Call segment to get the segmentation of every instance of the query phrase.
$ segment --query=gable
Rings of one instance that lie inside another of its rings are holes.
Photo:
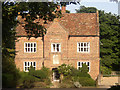
[[[61,25],[60,24],[58,20],[59,19],[54,19],[53,23],[51,24],[47,30],[46,36],[47,35],[65,35],[63,34],[68,35],[68,33],[69,33],[67,29],[66,29]]]

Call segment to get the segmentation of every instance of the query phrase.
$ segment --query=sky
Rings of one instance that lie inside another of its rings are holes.
[[[67,6],[66,9],[70,11],[71,13],[75,13],[76,12],[75,9],[79,9],[81,5],[83,5],[87,7],[95,7],[99,10],[103,10],[108,13],[111,12],[113,14],[118,14],[118,3],[114,2],[110,2],[109,0],[81,0],[81,4],[79,5],[80,4],[76,5],[72,4]]]

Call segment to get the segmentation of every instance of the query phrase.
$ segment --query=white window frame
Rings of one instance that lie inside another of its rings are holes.
[[[77,42],[77,52],[84,53],[90,53],[90,42]],[[83,48],[83,50],[82,52],[81,49],[82,48]],[[85,46],[84,46],[85,43],[87,45]],[[80,45],[82,44],[84,45],[83,46]],[[85,52],[84,50],[85,48],[86,50]],[[88,52],[87,50],[88,47]]]
[[[88,72],[90,72],[90,65],[91,65],[89,61],[84,62],[80,61],[78,61],[77,64],[77,69],[80,70],[78,69],[82,67],[82,62],[84,65],[84,63],[88,66],[89,70]],[[80,62],[80,67],[79,65]],[[88,64],[89,62],[89,66]]]
[[[25,72],[29,72],[29,71],[31,65],[32,63],[32,65],[35,69],[36,71],[36,62],[32,61],[27,61],[23,62],[24,66],[24,70]],[[25,64],[26,62],[26,66]],[[35,62],[35,66],[34,64]],[[26,67],[27,69],[25,69]],[[29,63],[29,64],[28,65],[28,63]],[[28,69],[28,68],[29,68],[29,69]]]
[[[36,53],[37,51],[37,43],[35,42],[24,42],[24,53],[32,53]],[[28,48],[28,44],[30,44],[30,48],[29,46]],[[31,43],[33,46],[31,48]],[[28,49],[29,47],[30,51],[28,51]],[[36,49],[36,51],[34,52],[34,49]],[[25,49],[27,48],[27,52]],[[35,43],[36,47],[34,45]],[[27,47],[26,46],[27,43]],[[31,50],[32,48],[32,52]]]
[[[51,52],[57,52],[61,52],[61,43],[51,43]],[[57,44],[59,44],[59,51],[57,51]],[[55,44],[55,51],[53,49],[53,44]]]

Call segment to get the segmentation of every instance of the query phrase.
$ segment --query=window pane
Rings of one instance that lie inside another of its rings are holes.
[[[55,44],[53,44],[53,51],[55,51]]]
[[[27,48],[25,48],[25,52],[27,52]]]
[[[80,70],[80,67],[78,67],[78,70]]]
[[[84,43],[84,46],[86,46],[86,43]]]
[[[31,43],[31,47],[33,47],[33,43]]]
[[[29,63],[28,61],[28,65],[29,67]]]
[[[36,66],[36,63],[34,61],[34,66]]]
[[[78,62],[78,66],[80,66],[80,62]]]
[[[31,48],[31,52],[33,52],[33,48]]]
[[[25,61],[25,66],[27,66],[27,63]]]
[[[28,47],[30,47],[30,43],[28,43]]]
[[[36,47],[36,43],[34,43],[34,47]]]
[[[57,52],[59,52],[59,47],[57,47]]]
[[[30,52],[30,48],[28,48],[28,52]]]
[[[36,52],[36,48],[34,48],[34,52]]]
[[[25,43],[25,47],[27,47],[27,43]]]
[[[87,65],[89,66],[89,61]]]
[[[57,48],[59,48],[59,45],[61,44],[57,44]]]
[[[81,64],[83,65],[85,63],[82,62]]]
[[[30,69],[30,67],[28,67],[28,72]]]
[[[27,67],[25,67],[25,72],[27,69]]]
[[[83,48],[81,48],[82,53],[83,52]]]
[[[79,51],[80,53],[80,49],[79,47]]]
[[[86,52],[86,48],[84,48],[85,53]]]
[[[87,47],[87,51],[88,53],[88,49]]]
[[[88,70],[91,70],[89,68],[88,66]]]
[[[83,46],[83,43],[81,43],[81,46]]]
[[[87,43],[87,46],[89,46],[89,43]]]

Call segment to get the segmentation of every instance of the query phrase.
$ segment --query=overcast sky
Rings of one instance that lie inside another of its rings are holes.
[[[75,4],[68,5],[66,9],[69,10],[70,10],[71,13],[75,13],[76,12],[75,9],[79,9],[80,6],[83,5],[87,7],[95,7],[99,10],[103,10],[108,13],[111,12],[113,14],[118,14],[118,4],[115,2],[111,2],[108,0],[81,0],[81,4],[79,5],[73,5]]]
[[[109,0],[81,0],[81,2],[109,2]]]

